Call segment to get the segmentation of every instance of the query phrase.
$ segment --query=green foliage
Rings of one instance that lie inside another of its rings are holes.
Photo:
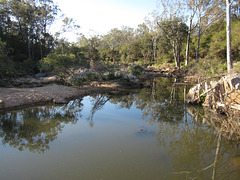
[[[227,69],[227,65],[218,59],[208,58],[201,58],[203,59],[199,59],[198,63],[196,65],[193,61],[188,65],[189,71],[190,71],[194,74],[201,80],[203,80],[209,77],[214,77],[225,73]]]
[[[5,43],[6,50],[5,57],[7,63],[1,65],[1,69],[6,73],[3,73],[4,76],[13,76],[30,74],[38,72],[37,64],[40,59],[48,55],[53,47],[53,43],[54,39],[52,35],[49,34],[47,30],[49,25],[53,22],[54,18],[57,13],[58,9],[54,2],[50,0],[39,1],[25,0],[24,1],[8,0],[9,1],[2,0],[0,3],[0,37]]]
[[[109,72],[109,74],[107,76],[108,81],[109,80],[113,80],[117,78],[115,78],[115,73],[116,72],[113,71]]]
[[[122,78],[122,74],[121,73],[117,73],[114,71],[110,71],[108,75],[107,76],[108,81],[109,80],[113,80]]]
[[[225,63],[226,59],[226,23],[223,21],[219,21],[211,26],[202,37],[200,43],[200,47],[199,56],[204,59],[205,58],[218,59],[220,64],[221,63]],[[239,34],[240,28],[240,22],[239,20],[237,21],[233,21],[232,24],[232,60],[236,60],[240,58],[240,38]],[[194,44],[196,49],[197,39],[197,35],[193,40],[193,44]],[[190,55],[193,59],[195,58],[195,54],[194,53]],[[190,51],[194,52],[194,48]]]
[[[37,64],[33,62],[32,63],[32,59],[29,58],[25,59],[22,63],[18,63],[18,67],[17,65],[16,70],[17,71],[19,75],[23,76],[25,75],[34,74],[37,70]]]
[[[58,54],[52,53],[54,54],[49,54],[47,57],[42,59],[40,63],[41,65],[41,71],[52,71],[56,72],[61,71],[66,72],[67,69],[72,67],[77,64],[76,63],[75,55],[71,54],[70,55],[64,54],[65,55]]]
[[[162,62],[165,58],[169,62],[171,62],[174,58],[174,61],[177,67],[180,67],[180,63],[182,59],[181,56],[181,52],[186,41],[187,37],[188,28],[187,26],[180,17],[174,17],[173,19],[169,19],[162,21],[158,24],[160,33],[161,32],[162,32],[161,41],[159,41],[159,45],[158,46],[159,50],[158,54]],[[172,56],[173,58],[170,57]]]
[[[110,66],[115,68],[119,63],[132,64],[146,66],[155,64],[163,65],[175,63],[178,65],[184,65],[186,40],[188,28],[180,16],[164,17],[166,18],[157,17],[153,21],[147,20],[135,29],[124,27],[120,29],[115,28],[109,31],[109,33],[103,36],[97,35],[87,38],[83,34],[79,38],[78,43],[74,44],[69,42],[65,39],[54,38],[47,30],[48,26],[52,24],[59,9],[52,0],[36,1],[31,0],[17,1],[13,0],[5,1],[0,1],[0,76],[13,76],[31,74],[41,71],[67,72],[70,67],[81,66],[90,67],[90,60],[97,61],[102,61]],[[226,23],[221,19],[210,26],[201,36],[199,56],[199,67],[203,66],[207,74],[215,74],[224,71],[226,59],[226,34],[225,29]],[[238,18],[234,16],[232,23],[232,57],[234,61],[240,61],[240,22]],[[190,45],[189,61],[194,60],[196,55],[197,37],[192,37]],[[74,20],[70,18],[65,18],[62,33],[77,27]],[[140,75],[143,71],[139,68],[129,70],[134,74]],[[114,72],[109,72],[109,79],[117,78]],[[88,75],[87,79],[95,79],[94,75]],[[191,32],[196,35],[196,29]],[[202,23],[206,23],[205,18]]]
[[[144,73],[144,68],[142,66],[138,65],[134,66],[133,66],[129,69],[129,73],[134,74],[132,75],[138,76],[142,75],[143,71]]]
[[[6,51],[6,43],[4,43],[0,38],[0,77],[7,75],[8,68],[7,63],[8,65],[8,59]]]
[[[191,72],[196,75],[200,78],[212,77],[221,74],[225,73],[227,71],[226,56],[226,23],[222,20],[210,26],[208,30],[202,36],[200,43],[200,47],[198,63],[195,65],[195,52],[197,41],[197,36],[192,40],[192,44],[190,46],[190,57],[193,61],[191,62],[189,67]],[[240,21],[238,20],[232,22],[232,57],[233,63],[240,59],[240,38],[239,34],[240,28]],[[195,46],[195,49],[192,48]],[[234,68],[235,70],[238,68]]]
[[[100,77],[95,73],[89,72],[85,74],[87,75],[86,76],[88,80],[93,81],[91,80],[96,80]]]
[[[232,54],[233,58],[235,61],[239,61],[240,59],[240,38],[239,34],[240,30],[240,20],[236,21],[235,20],[232,24]]]
[[[68,83],[74,86],[78,86],[76,87],[80,86],[84,85],[82,84],[87,80],[85,78],[78,76],[80,75],[74,74],[73,74],[68,81]]]

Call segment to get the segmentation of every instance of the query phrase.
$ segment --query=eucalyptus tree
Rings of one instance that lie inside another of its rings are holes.
[[[6,0],[1,0],[0,3],[0,34],[2,39],[3,35],[4,34],[9,33],[9,32],[11,29],[10,12],[10,9],[8,3],[8,1]]]
[[[236,18],[239,20],[240,16],[240,1],[238,0],[233,0],[232,3],[233,1],[231,11],[232,13],[235,17]]]
[[[194,18],[197,10],[198,5],[194,2],[196,0],[184,0],[186,7],[187,5],[188,13],[190,14],[189,23],[188,36],[187,40],[186,53],[185,65],[187,66],[189,62],[189,52],[191,37],[192,32],[193,28],[193,26],[192,28]]]
[[[120,47],[119,51],[120,59],[123,63],[129,60],[131,55],[130,51],[130,47],[132,42],[135,41],[134,36],[135,34],[134,29],[127,26],[122,26],[121,31],[120,29],[121,33],[121,36]]]
[[[102,42],[104,47],[102,48],[105,50],[102,50],[102,56],[105,56],[106,58],[110,58],[115,65],[115,61],[118,59],[119,55],[119,50],[121,42],[121,31],[119,29],[115,28],[113,29],[111,29],[109,33],[104,36],[103,37]]]
[[[5,43],[6,41],[6,46],[9,51],[8,56],[12,58],[15,63],[22,64],[22,69],[32,69],[32,66],[28,66],[34,64],[34,69],[37,70],[37,63],[41,58],[46,56],[50,51],[53,47],[53,39],[52,35],[48,32],[48,28],[54,20],[55,16],[58,12],[58,8],[52,0],[1,0],[0,3],[0,37]]]
[[[115,61],[122,59],[124,61],[129,55],[128,46],[133,40],[133,29],[125,26],[124,26],[120,29],[115,28],[110,30],[110,32],[102,37],[101,46],[100,48],[101,56],[104,59],[110,59],[115,65]]]
[[[228,73],[230,73],[232,68],[231,52],[231,7],[233,3],[234,2],[230,0],[226,0],[226,16],[227,22],[226,26],[227,40],[227,65]]]
[[[143,58],[144,63],[152,63],[150,62],[154,59],[153,44],[154,40],[153,39],[153,35],[150,28],[152,28],[148,25],[151,23],[147,22],[143,22],[145,23],[140,24],[137,29],[136,32],[137,32],[136,35],[137,39],[141,40],[140,41],[140,47],[139,51],[141,52],[141,55]]]
[[[0,38],[0,78],[4,78],[2,77],[9,75],[7,76],[12,75],[10,64],[11,64],[10,61],[9,61],[7,56],[8,52],[6,48],[6,43],[4,43]]]
[[[183,4],[181,0],[177,0],[173,1],[169,0],[160,0],[161,13],[157,16],[156,21],[158,25],[160,28],[160,34],[166,37],[168,40],[171,46],[173,52],[175,63],[178,68],[180,68],[180,53],[182,48],[183,42],[185,42],[187,38],[188,27],[187,26],[185,22],[186,22],[185,11]]]
[[[186,24],[180,19],[182,18],[175,17],[175,18],[168,20],[166,20],[159,22],[158,23],[159,26],[161,31],[159,32],[163,35],[161,36],[165,36],[168,40],[170,44],[172,49],[175,62],[176,65],[179,69],[180,67],[180,55],[182,48],[183,44],[186,40],[188,28]]]
[[[45,43],[49,35],[47,32],[47,26],[51,24],[53,22],[54,18],[57,13],[58,9],[56,5],[55,6],[52,0],[33,0],[17,1],[9,0],[9,4],[11,11],[11,22],[16,23],[15,28],[20,35],[22,39],[23,40],[27,42],[28,52],[28,58],[33,59],[34,59],[34,45],[40,42],[41,43],[45,45],[47,43]]]
[[[218,0],[194,0],[193,2],[192,0],[192,5],[196,7],[197,22],[198,30],[198,40],[196,53],[196,57],[195,62],[197,63],[199,55],[199,51],[201,35],[205,32],[207,28],[211,26],[214,22],[218,21],[223,15],[222,2]]]
[[[99,49],[100,39],[98,35],[96,35],[92,36],[92,37],[88,39],[88,59],[90,60],[99,61]]]
[[[54,21],[57,14],[59,10],[58,6],[54,4],[55,3],[51,0],[38,0],[38,9],[36,13],[37,13],[38,21],[38,27],[37,25],[38,31],[40,48],[41,58],[42,58],[48,54],[53,47],[54,46],[53,42],[53,38],[51,34],[48,32],[48,28]]]
[[[157,64],[157,46],[159,38],[159,34],[158,34],[156,22],[153,20],[156,18],[155,15],[156,11],[153,11],[149,17],[145,19],[145,23],[148,27],[149,31],[149,35],[151,39],[152,43],[152,53],[153,59],[155,64]]]

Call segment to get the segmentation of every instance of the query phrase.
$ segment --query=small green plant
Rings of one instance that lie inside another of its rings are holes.
[[[40,70],[43,71],[47,71],[64,72],[68,70],[66,69],[73,67],[76,63],[76,59],[74,54],[63,54],[65,55],[60,54],[52,53],[54,54],[49,54],[47,57],[43,58],[40,62]]]
[[[134,66],[133,66],[129,69],[129,73],[134,74],[132,75],[138,76],[142,75],[144,71],[144,68],[142,66],[138,65]]]
[[[114,71],[110,71],[108,75],[107,76],[108,81],[109,80],[113,80],[122,78],[122,74],[121,73],[117,73]]]
[[[80,77],[77,75],[72,75],[68,81],[68,83],[74,86],[79,86],[83,85],[83,84],[86,80],[82,77]]]
[[[112,71],[108,73],[110,74],[107,75],[107,77],[108,80],[112,80],[116,79],[115,74],[115,73],[116,72]]]
[[[98,78],[97,74],[96,73],[88,72],[90,73],[86,73],[86,75],[87,79],[91,81],[92,80],[97,80]]]

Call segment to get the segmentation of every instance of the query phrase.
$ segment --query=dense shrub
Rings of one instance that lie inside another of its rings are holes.
[[[66,72],[68,68],[70,68],[77,64],[76,63],[75,55],[71,54],[63,54],[65,55],[58,54],[52,53],[54,54],[49,54],[47,57],[42,59],[40,63],[41,68],[41,71],[52,71],[57,72],[59,71]]]
[[[118,73],[114,71],[110,71],[108,75],[107,76],[108,81],[109,80],[113,80],[122,78],[122,74],[120,73]]]
[[[129,73],[130,73],[136,76],[140,76],[144,71],[144,68],[142,66],[138,65],[134,66],[132,66],[129,71]]]
[[[99,78],[97,74],[95,73],[89,72],[87,73],[86,74],[87,80],[92,81],[93,80],[97,80]]]

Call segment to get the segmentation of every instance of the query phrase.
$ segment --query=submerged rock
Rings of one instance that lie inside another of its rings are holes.
[[[139,128],[134,131],[134,135],[139,136],[152,136],[153,134],[153,132],[144,127],[140,127],[142,128]]]

